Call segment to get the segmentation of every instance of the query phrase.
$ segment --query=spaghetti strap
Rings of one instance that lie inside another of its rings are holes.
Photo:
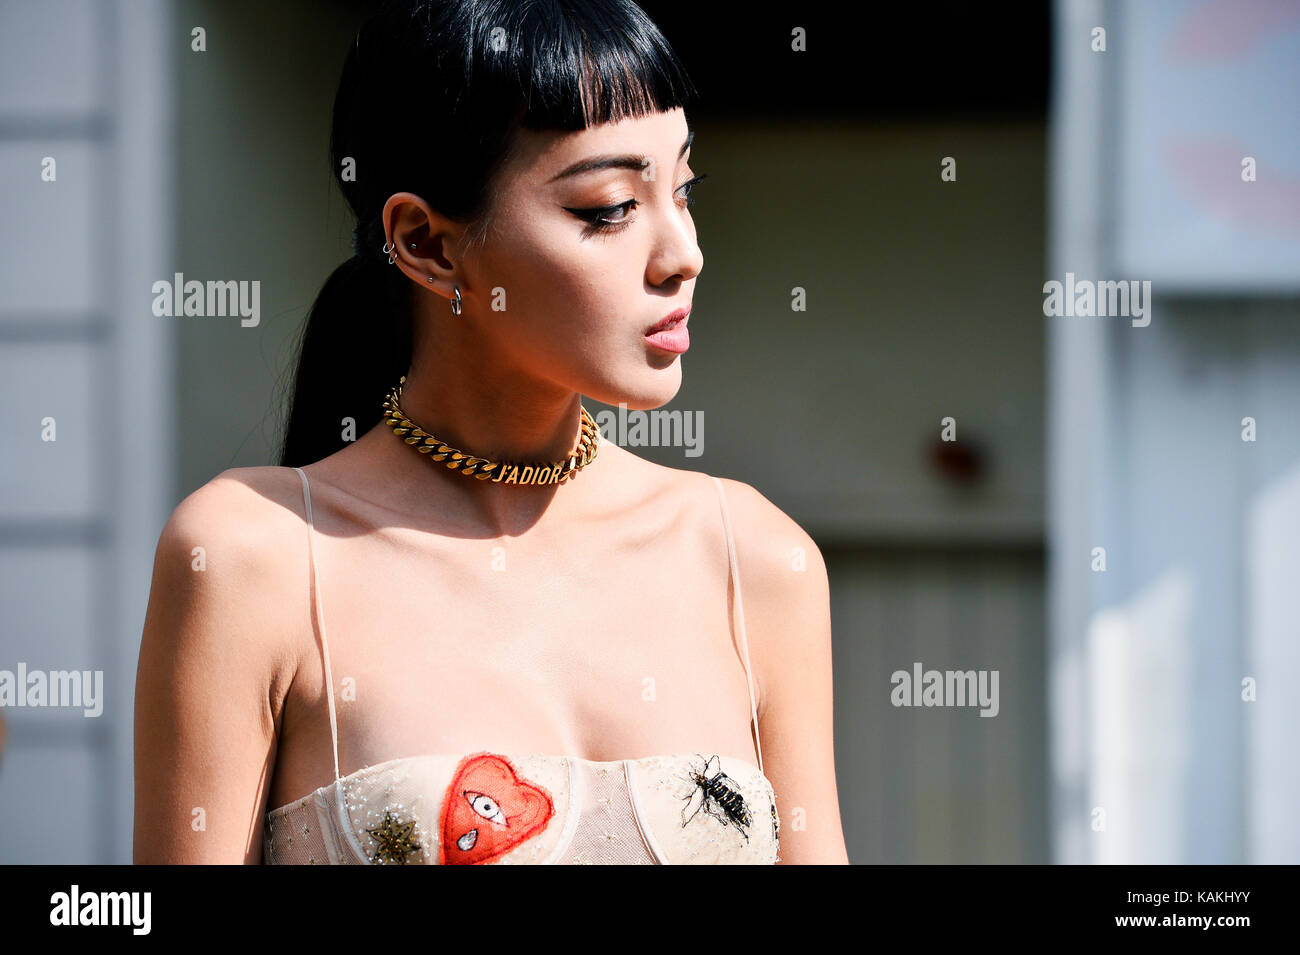
[[[753,734],[757,753],[759,771],[763,772],[763,763],[753,680],[747,642],[740,580],[734,540],[723,485],[716,476],[709,475],[717,487],[727,545],[730,577],[739,623],[739,637],[741,649],[741,659],[744,666],[749,694]]]
[[[314,614],[321,649],[328,704],[333,753],[335,781],[340,780],[337,720],[329,652],[320,600],[320,590],[312,544],[314,521],[313,522],[309,484],[305,472],[299,467],[294,467],[301,478],[306,515],[309,565],[311,577],[310,583]]]

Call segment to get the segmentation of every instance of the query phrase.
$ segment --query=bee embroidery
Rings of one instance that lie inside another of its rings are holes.
[[[690,772],[687,777],[693,787],[682,813],[683,826],[690,822],[701,809],[718,820],[725,826],[734,825],[747,842],[749,838],[747,829],[752,823],[751,815],[735,781],[721,771],[718,756],[714,755],[705,762],[701,768]]]

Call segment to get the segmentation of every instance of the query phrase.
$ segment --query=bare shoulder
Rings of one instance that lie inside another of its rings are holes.
[[[749,483],[729,478],[716,477],[693,470],[678,469],[645,462],[662,493],[673,495],[679,504],[696,506],[702,523],[721,532],[722,520],[719,504],[725,501],[744,587],[750,583],[786,585],[795,584],[809,577],[825,576],[821,551],[812,538],[798,523]],[[793,573],[803,574],[810,569],[813,574],[794,578]]]
[[[744,578],[765,586],[774,587],[785,597],[802,589],[820,590],[825,580],[825,565],[820,549],[805,529],[752,485],[735,479],[717,478],[722,487],[731,521],[738,561]]]
[[[247,546],[242,549],[251,557],[268,537],[272,538],[295,522],[302,524],[305,513],[300,478],[292,468],[267,466],[233,468],[223,471],[185,497],[174,509],[164,529],[164,536],[181,537],[196,533],[213,537],[245,541]]]
[[[174,509],[159,535],[140,649],[135,697],[136,862],[152,863],[257,861],[260,851],[260,829],[284,701],[301,657],[303,627],[309,627],[307,564],[302,516],[293,506],[292,489],[299,476],[289,468],[240,468],[224,471],[185,497]],[[190,825],[194,806],[205,807],[206,837],[196,843]]]
[[[275,467],[228,468],[186,496],[174,509],[160,533],[155,556],[154,583],[150,599],[153,613],[165,611],[171,619],[192,618],[204,625],[187,627],[184,632],[194,637],[217,633],[234,648],[245,642],[280,659],[291,653],[287,641],[294,629],[293,615],[302,615],[299,601],[285,599],[290,592],[307,592],[304,507],[299,477],[292,469]],[[172,630],[173,639],[181,639],[179,630]]]
[[[819,547],[803,527],[749,483],[690,470],[669,467],[628,454],[629,466],[652,490],[653,499],[672,502],[673,507],[697,522],[702,531],[719,540],[722,535],[721,502],[725,502],[737,555],[747,622],[754,615],[759,626],[773,621],[781,629],[789,614],[781,611],[787,607],[790,613],[798,613],[827,599],[826,567]],[[752,603],[756,613],[748,611]]]
[[[719,477],[734,541],[747,639],[757,679],[760,719],[780,687],[812,657],[828,656],[830,639],[829,585],[823,555],[814,540],[799,524],[748,482]]]

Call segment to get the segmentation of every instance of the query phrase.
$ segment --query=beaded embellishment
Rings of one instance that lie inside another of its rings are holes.
[[[402,822],[396,819],[391,812],[386,811],[380,827],[366,830],[376,844],[374,859],[375,863],[406,865],[410,855],[420,850],[420,843],[413,833],[415,821]]]
[[[703,766],[690,772],[687,777],[694,785],[681,814],[683,828],[703,809],[707,814],[719,820],[723,826],[734,826],[748,843],[749,837],[747,829],[753,822],[738,785],[721,770],[718,756],[714,755],[706,761],[701,755]]]
[[[544,830],[555,814],[552,796],[544,787],[520,777],[511,763],[499,754],[479,753],[464,758],[459,764],[445,796],[442,813],[440,863],[470,865],[486,863],[503,855],[525,840]]]

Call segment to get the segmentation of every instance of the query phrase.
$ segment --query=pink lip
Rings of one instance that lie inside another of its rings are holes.
[[[689,348],[689,333],[687,329],[687,318],[690,312],[690,306],[675,310],[648,330],[645,335],[645,340],[656,347],[675,353],[683,353]]]

